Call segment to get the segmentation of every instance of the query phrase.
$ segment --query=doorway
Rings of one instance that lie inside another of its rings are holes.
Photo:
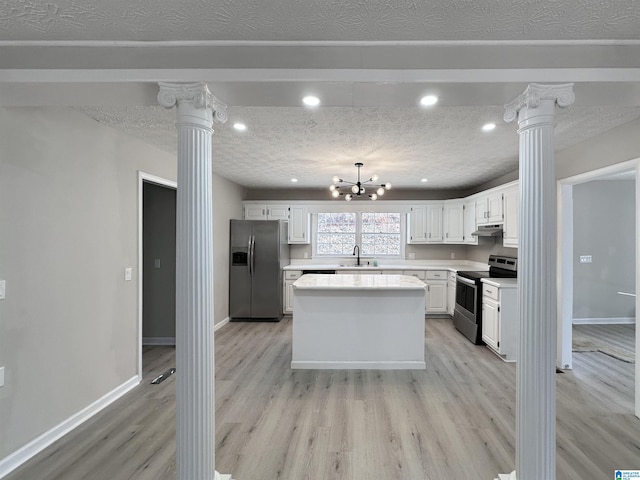
[[[138,246],[138,282],[138,320],[139,324],[138,347],[138,375],[142,380],[142,353],[143,345],[175,345],[176,255],[176,183],[172,181],[140,172],[138,181],[139,219]]]

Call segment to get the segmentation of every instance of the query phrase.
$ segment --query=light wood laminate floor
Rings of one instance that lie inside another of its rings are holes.
[[[291,370],[291,319],[287,318],[278,323],[230,323],[216,333],[216,466],[221,473],[232,473],[235,480],[358,480],[419,479],[488,480],[514,469],[515,364],[502,362],[485,347],[474,346],[458,333],[447,318],[426,319],[426,371],[331,371]],[[6,480],[116,480],[121,479],[158,480],[175,479],[175,375],[158,386],[150,385],[151,379],[174,364],[174,349],[154,346],[144,350],[145,377],[143,384],[9,475]],[[574,371],[556,375],[558,388],[558,480],[612,479],[614,469],[640,469],[640,420],[633,415],[634,366],[597,352],[574,354]]]

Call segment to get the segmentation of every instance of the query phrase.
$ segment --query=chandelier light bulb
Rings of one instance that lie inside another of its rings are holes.
[[[334,184],[330,185],[329,190],[333,192],[334,191],[336,190],[336,186],[337,185]]]
[[[379,187],[377,190],[377,195],[381,196],[384,195],[385,191],[383,187]]]
[[[377,196],[378,198],[377,194],[373,193],[375,194],[371,194],[370,197],[372,201],[373,199],[373,201],[377,200]]]
[[[341,182],[341,180],[338,176],[334,176],[332,180],[335,183],[333,184]]]
[[[351,190],[354,194],[358,194],[359,190],[359,187],[357,185],[353,185],[351,189]]]
[[[384,187],[386,190],[390,190],[392,187],[393,186],[389,183],[386,183],[384,186]]]
[[[371,181],[375,182],[376,181],[378,180],[379,176],[376,174],[375,174],[371,177]]]
[[[336,198],[339,197],[340,194],[338,190],[333,190],[332,193],[332,197]]]
[[[352,197],[352,195],[351,194],[347,194],[345,197],[346,202],[347,201],[351,201]]]

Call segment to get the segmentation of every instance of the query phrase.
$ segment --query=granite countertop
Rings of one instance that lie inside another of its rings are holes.
[[[445,261],[424,261],[424,263],[386,264],[376,266],[368,265],[357,267],[353,264],[324,264],[302,263],[293,263],[284,267],[284,270],[349,270],[368,271],[395,270],[419,270],[423,271],[428,270],[444,270],[454,272],[461,270],[474,271],[486,271],[489,269],[488,265],[483,263],[463,260],[458,261],[453,260],[449,262]]]
[[[413,276],[401,275],[368,275],[364,274],[350,275],[349,274],[341,275],[308,274],[301,277],[293,283],[293,289],[322,290],[424,290],[426,287],[425,283]]]
[[[499,288],[517,288],[517,278],[482,278],[481,281]]]

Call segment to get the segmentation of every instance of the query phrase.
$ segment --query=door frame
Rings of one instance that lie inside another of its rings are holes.
[[[640,194],[637,181],[640,177],[640,158],[631,160],[562,179],[557,181],[558,218],[558,262],[557,343],[557,367],[563,369],[572,369],[573,286],[573,238],[573,186],[579,184],[595,180],[608,175],[634,170],[636,175],[635,203],[636,207],[635,216],[636,257],[635,278],[636,307],[635,390],[635,415],[640,418],[640,328],[637,328],[640,306]]]
[[[137,279],[138,283],[137,314],[138,319],[137,340],[138,368],[138,380],[142,382],[142,353],[143,331],[143,191],[144,183],[150,183],[177,190],[177,182],[138,170],[138,266],[137,270],[138,272]]]

